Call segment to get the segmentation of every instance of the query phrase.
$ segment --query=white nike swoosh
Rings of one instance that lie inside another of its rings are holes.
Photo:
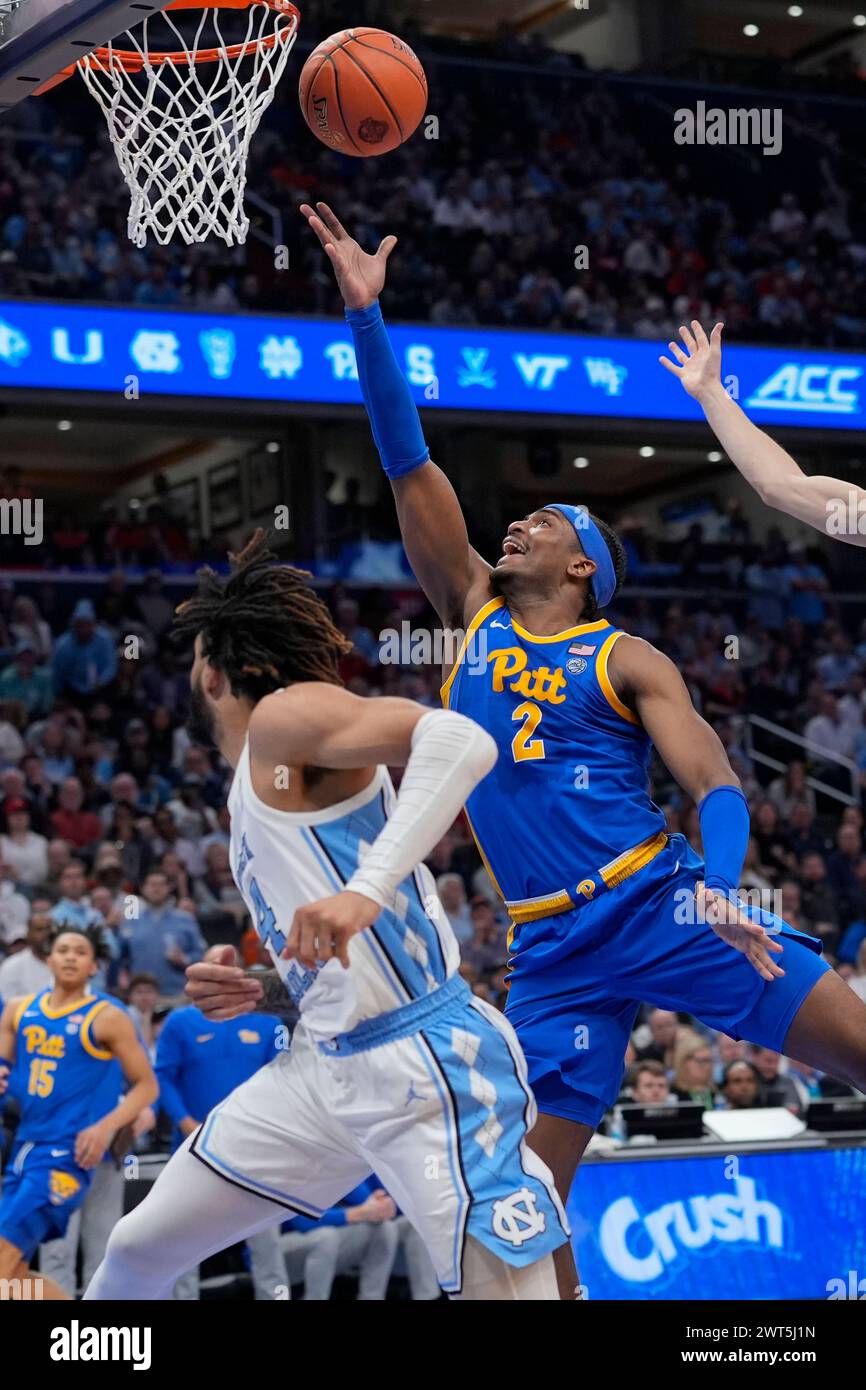
[[[68,1156],[69,1152],[68,1150],[59,1150],[51,1149],[51,1156],[57,1158],[64,1156]]]

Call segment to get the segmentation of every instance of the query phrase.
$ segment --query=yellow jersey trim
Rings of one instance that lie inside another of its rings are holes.
[[[99,1060],[109,1060],[113,1059],[113,1053],[99,1048],[90,1036],[91,1025],[96,1016],[108,1006],[108,1000],[97,1000],[88,1013],[81,1027],[79,1036],[81,1044],[90,1055]]]
[[[640,727],[640,719],[620,700],[613,687],[607,670],[609,653],[616,641],[624,635],[620,630],[611,634],[602,645],[596,663],[596,671],[600,687],[604,696],[615,712],[628,722]]]
[[[599,874],[608,889],[615,887],[627,879],[654,859],[664,848],[669,840],[666,831],[661,831],[623,854],[599,870]]]
[[[592,632],[596,632],[610,625],[606,619],[601,619],[591,623],[583,624],[567,629],[555,634],[542,636],[531,633],[519,625],[512,617],[512,625],[515,632],[522,637],[535,643],[552,643],[560,641],[576,636]]]
[[[500,898],[505,902],[504,894],[494,874],[486,856],[470,818],[468,812],[464,806],[464,813],[471,832],[483,864],[489,875]]]
[[[477,849],[482,861],[483,865],[490,877],[497,892],[504,903],[506,902],[503,892],[493,872],[468,813],[464,805],[464,813]],[[506,945],[507,950],[510,954],[516,922],[512,920],[507,934]]]
[[[41,1007],[46,1017],[50,1019],[59,1019],[93,1002],[95,997],[91,995],[85,996],[66,1006],[58,1010],[53,1009],[47,1004],[47,999],[43,999]]]
[[[440,689],[440,694],[444,708],[449,708],[450,690],[472,637],[489,614],[505,606],[505,600],[501,596],[490,599],[475,615],[469,625],[451,671],[448,677]]]
[[[24,1013],[37,997],[36,992],[28,996],[22,997],[13,1016],[13,1030],[17,1032],[18,1026]]]

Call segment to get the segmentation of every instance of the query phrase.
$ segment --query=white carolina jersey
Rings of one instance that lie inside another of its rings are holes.
[[[387,769],[379,766],[369,786],[351,798],[320,811],[286,812],[265,805],[253,790],[246,740],[227,801],[231,816],[231,868],[258,933],[309,1031],[317,1038],[331,1038],[378,1014],[394,1010],[433,991],[458,970],[459,948],[427,868],[421,865],[405,880],[372,926],[349,942],[350,969],[346,970],[337,959],[311,971],[295,960],[280,959],[297,908],[339,892],[357,868],[365,852],[383,828],[396,797]]]

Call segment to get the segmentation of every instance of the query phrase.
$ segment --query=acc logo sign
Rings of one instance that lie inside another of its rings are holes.
[[[516,1247],[520,1247],[529,1240],[544,1232],[547,1223],[544,1214],[536,1209],[536,1194],[528,1188],[524,1187],[501,1201],[494,1201],[492,1227],[495,1235]]]
[[[801,365],[790,363],[784,365],[747,400],[746,405],[754,409],[779,409],[792,411],[852,414],[857,410],[858,397],[856,392],[843,389],[843,383],[857,380],[862,374],[862,369],[851,366],[831,366],[819,364]]]

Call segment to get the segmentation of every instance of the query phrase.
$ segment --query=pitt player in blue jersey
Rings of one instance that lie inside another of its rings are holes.
[[[68,1295],[52,1280],[32,1274],[27,1265],[39,1243],[64,1235],[70,1217],[84,1200],[94,1172],[117,1131],[132,1123],[159,1093],[152,1069],[129,1016],[106,996],[89,988],[97,966],[98,932],[61,927],[55,929],[47,961],[55,984],[34,995],[10,999],[0,1017],[0,1095],[8,1088],[20,1103],[21,1119],[0,1192],[0,1280],[16,1281],[41,1277],[44,1298],[67,1299]],[[130,1089],[124,1098],[107,1109],[107,1091],[103,1083],[109,1071],[115,1073],[118,1062]]]
[[[354,336],[358,375],[376,443],[394,490],[404,544],[415,573],[445,627],[467,630],[464,646],[442,689],[445,704],[472,717],[493,736],[499,750],[498,763],[467,800],[468,813],[483,857],[513,919],[508,1014],[522,1045],[541,1116],[529,1140],[553,1172],[564,1200],[587,1141],[621,1085],[624,1053],[640,1002],[690,1013],[714,1028],[768,1046],[866,1088],[866,1007],[821,960],[819,943],[766,912],[737,905],[736,889],[749,838],[749,809],[717,735],[696,713],[679,672],[661,652],[615,628],[603,615],[625,574],[623,548],[608,527],[569,503],[553,503],[509,525],[500,560],[492,567],[472,548],[456,493],[430,458],[411,395],[394,357],[378,303],[394,238],[385,238],[375,255],[365,254],[325,204],[301,208],[332,262]],[[647,787],[652,744],[699,810],[704,863],[681,835],[670,836]],[[574,1264],[568,1248],[555,1252],[563,1298],[574,1291]]]

